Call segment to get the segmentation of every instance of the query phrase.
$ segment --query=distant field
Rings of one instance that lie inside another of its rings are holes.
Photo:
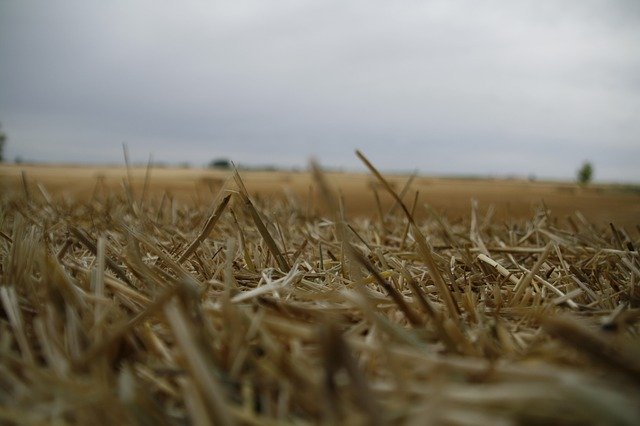
[[[596,226],[608,226],[609,221],[634,232],[640,223],[640,192],[609,185],[594,185],[583,189],[572,183],[548,182],[534,182],[519,180],[460,179],[417,176],[413,181],[404,198],[411,205],[416,191],[420,191],[417,216],[425,217],[426,204],[452,221],[469,218],[471,198],[478,199],[481,213],[493,206],[495,220],[531,218],[542,201],[549,208],[554,216],[562,220],[579,212]],[[120,190],[127,171],[121,167],[109,167],[2,165],[0,169],[0,182],[6,192],[24,191],[20,172],[25,172],[28,181],[37,195],[37,183],[41,183],[53,197],[64,196],[88,200],[96,190],[111,189]],[[165,192],[180,201],[189,203],[208,204],[227,181],[230,173],[224,170],[165,168],[151,169],[147,197],[161,197]],[[294,197],[304,209],[317,209],[319,205],[310,174],[305,172],[274,172],[240,171],[252,196]],[[327,173],[328,179],[342,194],[347,214],[352,217],[365,215],[377,218],[378,210],[374,193],[374,180],[370,175],[354,173]],[[131,175],[135,196],[142,197],[146,168],[131,168]],[[398,191],[402,189],[409,176],[393,175],[388,177]],[[378,191],[383,212],[387,212],[391,205],[391,200],[384,191]],[[232,189],[233,184],[228,181],[227,186]]]

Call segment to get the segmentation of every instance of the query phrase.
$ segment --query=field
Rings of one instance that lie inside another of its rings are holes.
[[[419,218],[427,217],[429,207],[453,221],[469,219],[472,198],[477,199],[481,211],[493,210],[493,219],[500,221],[530,219],[542,202],[557,220],[565,221],[569,218],[579,221],[576,211],[595,225],[608,226],[610,222],[634,232],[640,223],[640,189],[609,185],[593,185],[582,189],[573,183],[553,182],[532,182],[524,180],[507,180],[438,178],[417,176],[412,180],[404,198],[411,205],[416,191],[421,195],[415,212]],[[134,192],[142,196],[147,170],[143,167],[133,167],[128,175],[124,167],[85,167],[0,165],[0,185],[8,192],[19,193],[24,191],[20,173],[24,172],[30,184],[41,183],[52,196],[66,196],[71,199],[89,200],[97,190],[121,191],[124,179],[128,177]],[[147,198],[161,198],[165,192],[180,202],[196,206],[207,206],[229,178],[230,171],[202,169],[156,168],[149,172]],[[276,172],[242,171],[242,175],[249,192],[259,197],[279,198],[294,197],[303,208],[322,210],[323,206],[314,190],[312,175],[307,172]],[[345,173],[326,173],[327,179],[341,194],[345,203],[345,213],[350,217],[379,217],[375,195],[372,189],[376,189],[385,214],[393,204],[392,197],[380,189],[374,178],[367,174]],[[399,193],[411,176],[387,176]],[[37,195],[39,191],[35,187],[33,192]]]
[[[317,165],[309,172],[216,171],[195,169],[34,166],[0,166],[0,424],[278,424],[444,424],[477,425],[542,424],[638,424],[640,417],[640,195],[631,188],[602,185],[581,188],[569,183],[383,176],[362,156],[368,174],[324,173]]]

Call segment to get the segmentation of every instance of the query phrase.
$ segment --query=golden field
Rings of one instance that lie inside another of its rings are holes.
[[[408,176],[384,177],[359,153],[370,174],[323,173],[317,166],[309,173],[228,172],[192,169],[97,168],[46,166],[2,166],[0,202],[0,423],[11,425],[211,425],[517,425],[524,424],[637,425],[640,418],[640,277],[639,195],[625,188],[537,182],[416,178],[401,198]]]
[[[596,226],[608,226],[609,221],[633,231],[640,222],[640,191],[613,185],[593,185],[583,188],[574,183],[554,182],[532,182],[524,180],[439,178],[416,176],[404,198],[405,202],[412,205],[416,190],[420,193],[416,211],[417,217],[424,217],[429,207],[453,220],[469,219],[471,199],[476,199],[482,212],[492,207],[495,219],[502,221],[528,219],[542,202],[558,220],[579,220],[575,215],[577,211]],[[120,190],[127,173],[125,167],[97,167],[38,165],[0,165],[0,183],[7,192],[23,191],[21,172],[25,173],[29,184],[41,183],[52,196],[65,196],[72,199],[87,200],[103,189]],[[148,197],[161,197],[166,193],[177,200],[190,204],[207,205],[227,181],[231,173],[227,171],[192,168],[152,168],[149,174]],[[293,195],[305,208],[322,209],[309,172],[250,171],[241,172],[250,193],[257,196],[283,198]],[[344,201],[346,213],[349,217],[365,216],[374,217],[379,215],[373,188],[377,190],[385,214],[392,204],[390,196],[378,188],[374,178],[364,173],[328,173],[326,179],[340,191]],[[130,173],[133,190],[141,196],[148,170],[144,167],[132,167]],[[399,193],[410,176],[387,175]]]

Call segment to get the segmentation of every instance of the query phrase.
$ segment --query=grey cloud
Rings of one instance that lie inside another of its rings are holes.
[[[359,167],[351,152],[358,146],[377,158],[383,168],[443,173],[529,173],[569,179],[585,155],[601,165],[599,178],[640,181],[637,169],[625,159],[640,152],[638,141],[640,102],[640,36],[637,1],[575,1],[559,2],[519,1],[345,2],[185,2],[177,3],[60,1],[46,11],[38,2],[2,3],[0,11],[0,118],[11,138],[9,152],[38,159],[38,152],[69,150],[74,160],[118,159],[123,140],[141,160],[152,150],[158,160],[204,162],[212,155],[228,155],[245,164],[265,162],[303,165],[313,153],[332,166]]]

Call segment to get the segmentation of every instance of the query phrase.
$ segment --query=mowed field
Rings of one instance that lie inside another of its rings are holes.
[[[583,188],[573,183],[494,179],[439,178],[415,176],[404,196],[406,204],[412,206],[417,191],[419,196],[415,215],[420,219],[433,210],[453,222],[470,218],[471,199],[477,199],[481,214],[491,211],[494,220],[504,221],[530,219],[543,203],[556,219],[580,221],[580,215],[596,226],[608,226],[609,222],[635,233],[640,222],[640,191],[613,185],[593,185]],[[39,184],[53,197],[65,197],[78,200],[88,200],[98,191],[123,191],[123,180],[128,176],[125,167],[99,167],[36,165],[1,165],[0,170],[0,184],[7,193],[24,192],[23,175],[34,196],[40,195]],[[194,168],[152,168],[146,180],[147,168],[134,166],[129,172],[135,197],[161,197],[165,194],[182,203],[206,205],[213,201],[221,189],[235,187],[229,171]],[[240,172],[251,195],[258,197],[281,198],[298,203],[299,207],[312,213],[322,210],[312,177],[308,172],[251,171],[246,170]],[[331,172],[327,174],[328,181],[341,192],[346,214],[350,217],[369,216],[374,218],[389,211],[393,203],[388,194],[377,186],[373,177],[364,173],[341,173]],[[385,175],[400,193],[410,178],[409,175]],[[380,209],[376,200],[376,194],[380,201]]]
[[[524,424],[637,425],[640,418],[640,196],[635,188],[596,185],[583,188],[566,183],[383,176],[359,153],[372,174],[271,172],[174,169],[1,166],[0,178],[0,424],[314,425],[517,425]],[[402,194],[408,209],[388,214],[393,206],[388,197]]]

